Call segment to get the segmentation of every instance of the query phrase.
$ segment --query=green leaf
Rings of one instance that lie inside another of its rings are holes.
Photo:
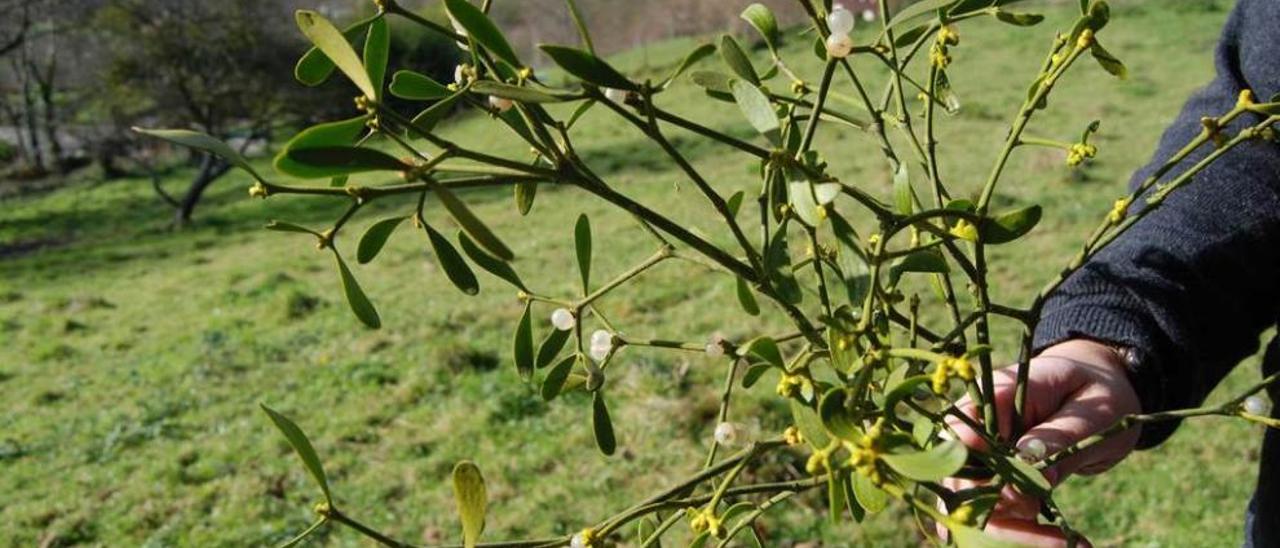
[[[283,221],[273,220],[268,223],[264,228],[271,231],[297,233],[304,233],[314,235],[318,237],[321,236],[316,232],[296,224]]]
[[[423,74],[409,70],[400,70],[394,73],[389,89],[391,95],[408,100],[423,101],[441,99],[447,97],[453,93],[444,85]]]
[[[744,374],[741,382],[744,389],[749,389],[767,372],[773,367],[767,364],[756,364],[751,366],[750,366]]]
[[[589,292],[589,284],[592,256],[592,234],[589,219],[585,214],[581,214],[578,219],[575,226],[575,244],[576,256],[581,277],[583,292],[585,294]]]
[[[575,0],[566,0],[566,2],[569,12],[581,38],[584,46],[589,51],[594,53],[595,49],[588,27],[582,14]]]
[[[612,424],[602,392],[597,390],[593,395],[592,405],[593,409],[592,424],[597,446],[604,455],[612,456],[616,449],[616,440]]]
[[[760,133],[776,145],[781,144],[780,123],[771,103],[766,95],[757,86],[745,81],[736,80],[731,83],[732,94],[739,107],[752,126]]]
[[[956,524],[947,524],[957,548],[1025,548],[1025,544],[999,539],[994,537],[981,530],[972,527]]]
[[[381,322],[378,313],[361,288],[346,264],[338,253],[334,250],[334,256],[338,265],[342,284],[345,295],[350,307],[359,320],[367,326],[374,329],[380,328]]]
[[[264,404],[259,403],[262,409],[286,438],[324,494],[326,501],[332,502],[331,494],[324,469],[315,450],[307,436],[293,421]]]
[[[423,227],[427,234],[434,254],[450,282],[466,295],[475,295],[479,293],[479,285],[474,273],[451,243],[441,234],[428,224],[423,223]]]
[[[289,155],[289,151],[316,148],[349,146],[355,143],[365,128],[369,117],[363,115],[349,119],[319,124],[308,128],[300,132],[288,141],[274,159],[273,164],[276,170],[281,173],[288,174],[299,172],[306,172],[312,168],[294,161]]]
[[[897,403],[910,397],[921,386],[931,382],[931,375],[919,375],[904,379],[899,383],[888,387],[883,406],[884,411],[888,417],[892,418],[896,416],[896,409]]]
[[[731,218],[736,218],[744,199],[745,195],[744,191],[737,191],[726,201],[726,208],[728,211]]]
[[[895,285],[902,275],[906,273],[937,273],[944,274],[950,271],[945,259],[937,249],[926,249],[916,251],[894,262],[890,269],[890,282]]]
[[[527,181],[525,182],[520,182],[514,185],[514,196],[519,213],[523,216],[527,215],[531,211],[536,195],[539,183]]]
[[[326,81],[332,73],[335,67],[334,63],[318,48],[312,47],[300,58],[295,67],[294,76],[301,83],[310,87],[318,86]],[[343,31],[343,37],[350,43],[358,39],[375,19],[380,19],[382,15],[378,14],[352,24]]]
[[[923,0],[910,5],[900,11],[889,20],[887,28],[893,28],[907,21],[926,14],[931,13],[948,6],[956,0]]]
[[[891,468],[898,473],[910,479],[923,482],[938,482],[955,474],[964,464],[968,453],[966,448],[961,442],[954,440],[949,440],[924,451],[895,454],[891,453],[882,455],[882,460]]]
[[[298,10],[295,15],[297,24],[305,36],[349,78],[365,96],[373,98],[377,96],[376,90],[365,68],[349,42],[332,24],[328,19],[316,12],[307,10]]]
[[[472,91],[476,93],[495,96],[525,103],[533,103],[537,104],[548,103],[558,103],[578,99],[577,95],[544,91],[526,86],[519,86],[488,80],[482,80],[474,83],[471,87]]]
[[[1042,208],[1038,205],[1033,205],[1028,207],[997,215],[996,217],[984,220],[981,227],[981,234],[985,244],[996,245],[1011,242],[1030,232],[1040,222],[1042,215]]]
[[[819,415],[826,430],[844,441],[855,442],[861,438],[862,432],[858,425],[859,419],[848,407],[848,394],[845,388],[832,388],[822,397],[819,407]]]
[[[412,167],[381,151],[369,148],[349,146],[327,146],[285,150],[287,161],[276,161],[277,169],[288,175],[306,179],[326,178],[375,171],[406,171]]]
[[[856,306],[860,306],[870,290],[871,283],[870,276],[870,271],[860,245],[860,238],[851,225],[838,213],[832,212],[829,216],[834,234],[840,243],[838,258],[841,273],[843,277],[849,302]]]
[[[1127,67],[1117,58],[1107,50],[1099,43],[1095,41],[1090,50],[1093,57],[1105,71],[1121,79],[1127,79],[1128,75]]]
[[[888,501],[888,494],[872,483],[870,479],[861,474],[853,474],[852,479],[852,484],[854,493],[858,502],[865,511],[869,514],[874,514],[882,511],[887,507]]]
[[[927,24],[922,24],[911,28],[894,36],[894,46],[898,48],[906,48],[911,46],[927,32],[931,29],[931,25]]]
[[[733,78],[731,76],[715,71],[696,71],[691,74],[691,79],[695,84],[703,88],[707,91],[722,94],[731,94]]]
[[[863,521],[867,512],[858,501],[853,485],[853,478],[850,476],[858,474],[844,474],[842,487],[845,493],[845,497],[851,514],[855,522],[860,523]]]
[[[718,50],[714,44],[703,44],[688,54],[676,68],[658,87],[661,88],[666,88],[692,66],[704,59],[715,53]]]
[[[760,309],[756,299],[750,287],[745,280],[740,277],[735,277],[736,285],[736,292],[739,303],[744,311],[751,316],[758,316],[760,313]]]
[[[377,222],[368,229],[362,237],[359,243],[357,253],[357,260],[359,264],[366,264],[373,260],[382,249],[390,236],[395,230],[407,217],[402,216],[387,219]]]
[[[468,35],[478,44],[509,64],[513,67],[522,67],[514,50],[494,23],[478,8],[465,0],[443,0],[444,5],[449,16],[467,31]]]
[[[539,48],[545,53],[560,67],[570,74],[586,82],[602,87],[633,91],[639,91],[638,87],[606,62],[590,53],[562,46],[543,45]]]
[[[719,52],[723,60],[733,73],[756,88],[761,82],[750,60],[742,48],[732,36],[727,34],[722,36],[720,43]]]
[[[469,548],[475,547],[484,529],[486,518],[487,494],[485,481],[481,472],[475,464],[469,461],[461,461],[454,467],[452,476],[455,501],[462,525],[464,547]]]
[[[250,173],[257,181],[262,179],[241,154],[222,141],[204,133],[189,130],[175,129],[145,129],[134,126],[133,131],[183,146],[197,149],[213,154]]]
[[[795,399],[790,399],[789,403],[795,425],[805,439],[813,448],[826,448],[830,443],[831,439],[817,413],[807,405]]]
[[[445,98],[438,101],[415,116],[411,122],[415,126],[421,130],[427,132],[432,131],[437,124],[453,112],[454,104],[461,98],[468,93],[470,88],[469,87],[461,90]]]
[[[383,86],[389,58],[390,40],[390,33],[385,18],[377,18],[370,26],[364,47],[363,60],[366,71],[376,93],[375,100],[381,100]]]
[[[788,197],[790,205],[795,213],[807,224],[811,226],[819,226],[825,217],[818,211],[831,202],[839,195],[841,185],[837,183],[824,183],[814,184],[807,180],[788,182]]]
[[[776,230],[764,257],[766,274],[785,302],[792,304],[799,304],[803,298],[803,294],[799,285],[794,276],[786,236],[785,224]]]
[[[457,236],[463,251],[472,262],[491,274],[506,281],[520,290],[528,292],[527,288],[509,263],[500,260],[488,254],[478,246],[463,232],[459,231]]]
[[[568,330],[552,329],[544,339],[540,345],[535,364],[536,368],[540,369],[545,367],[550,364],[558,355],[563,348],[573,330]]]
[[[914,211],[915,195],[911,185],[909,171],[905,163],[899,163],[893,177],[893,185],[895,193],[895,202],[899,213],[903,215],[911,215]]]
[[[691,541],[687,548],[704,548],[707,544],[711,537],[710,533],[706,531],[698,534]]]
[[[1107,0],[1095,0],[1090,6],[1086,16],[1088,27],[1096,33],[1104,28],[1108,23],[1110,19],[1110,8]]]
[[[785,369],[783,356],[775,340],[767,336],[762,336],[751,340],[740,350],[740,354],[753,362],[763,362],[780,369]]]
[[[514,254],[480,219],[473,214],[466,204],[457,198],[451,190],[430,178],[424,179],[453,218],[471,238],[488,252],[501,260],[509,262],[514,259]]]
[[[753,3],[741,13],[741,18],[745,20],[761,34],[768,48],[772,51],[776,51],[779,43],[780,33],[777,19],[771,10],[763,4]]]
[[[566,381],[579,357],[576,355],[570,355],[558,362],[550,369],[541,386],[541,397],[546,401],[552,401],[563,391]],[[559,333],[569,333],[569,331],[565,331],[555,330]]]
[[[1044,20],[1044,16],[1039,14],[1019,13],[995,9],[995,17],[999,20],[1006,23],[1017,26],[1033,26],[1040,23]]]
[[[526,381],[531,379],[535,363],[531,317],[532,302],[530,301],[525,304],[524,310],[514,335],[513,346],[514,363],[521,378]]]

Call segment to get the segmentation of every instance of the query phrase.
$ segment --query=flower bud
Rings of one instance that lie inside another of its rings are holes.
[[[591,547],[594,541],[595,534],[593,530],[589,528],[587,528],[571,536],[570,547],[573,548],[587,548]]]
[[[605,88],[604,93],[606,99],[617,104],[626,104],[627,100],[630,96],[630,92],[621,89],[611,88]]]
[[[551,316],[551,322],[556,329],[566,331],[574,328],[576,320],[573,314],[568,309],[562,308],[554,310]]]
[[[1038,462],[1044,459],[1047,453],[1047,448],[1045,444],[1042,440],[1035,438],[1031,438],[1020,446],[1018,452],[1018,457],[1026,462],[1033,463]]]
[[[1243,405],[1245,412],[1255,415],[1265,415],[1268,411],[1268,404],[1261,396],[1255,395],[1246,399]]]
[[[799,430],[796,426],[790,426],[783,431],[783,439],[788,446],[797,446],[804,442],[803,437]]]
[[[827,23],[833,35],[847,35],[853,31],[856,22],[854,15],[841,4],[835,4],[831,12],[827,17]]]
[[[739,425],[729,422],[722,422],[716,425],[714,432],[714,439],[718,444],[730,447],[737,446],[745,442],[745,433]]]
[[[499,112],[501,113],[510,110],[514,104],[512,100],[505,98],[494,96],[490,96],[488,100],[491,106]]]
[[[830,58],[839,59],[847,57],[852,51],[854,44],[851,38],[848,34],[831,34],[826,41],[826,49],[827,53]]]

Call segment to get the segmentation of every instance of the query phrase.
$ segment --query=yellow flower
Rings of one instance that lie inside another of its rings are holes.
[[[1127,210],[1131,204],[1131,199],[1128,197],[1115,200],[1112,208],[1107,217],[1107,221],[1112,224],[1118,224],[1124,220],[1127,214]]]
[[[1240,92],[1236,107],[1238,109],[1245,109],[1255,104],[1254,96],[1252,91],[1248,89],[1245,89]]]
[[[257,182],[251,186],[248,192],[250,197],[259,198],[266,198],[268,195],[268,189],[261,182]]]
[[[946,361],[940,361],[931,377],[932,384],[932,388],[935,394],[941,395],[946,391],[949,374],[949,363]]]
[[[796,426],[790,426],[784,431],[783,436],[784,440],[788,446],[796,446],[802,444],[804,440],[803,436]]]
[[[949,26],[944,26],[938,31],[937,40],[941,44],[953,46],[959,44],[959,36],[957,31],[953,27],[948,25]]]
[[[1094,43],[1094,33],[1092,29],[1084,29],[1077,39],[1076,47],[1082,50],[1091,47]]]
[[[964,219],[960,219],[950,230],[950,234],[960,239],[968,241],[977,241],[979,237],[978,231],[975,225]]]

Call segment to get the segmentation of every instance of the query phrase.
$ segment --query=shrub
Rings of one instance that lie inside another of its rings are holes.
[[[961,546],[998,546],[980,531],[1005,486],[1043,498],[1052,522],[1073,535],[1040,469],[1136,424],[1187,415],[1226,415],[1269,424],[1249,399],[1273,378],[1220,406],[1167,415],[1132,415],[1099,435],[1052,455],[1021,454],[995,430],[996,403],[981,396],[993,392],[990,319],[999,316],[1023,324],[1018,383],[1025,388],[1032,334],[1046,296],[1067,276],[1228,150],[1252,139],[1274,139],[1280,99],[1260,104],[1246,91],[1235,108],[1205,122],[1205,131],[1157,174],[1115,202],[1073,261],[1030,302],[1020,307],[994,301],[989,289],[990,247],[1013,244],[1037,226],[1043,213],[1038,205],[993,211],[1009,156],[1024,146],[1059,148],[1072,166],[1093,158],[1095,121],[1070,141],[1029,138],[1026,132],[1067,72],[1092,62],[1120,77],[1127,69],[1099,40],[1111,14],[1106,0],[1082,1],[1075,25],[1053,39],[974,200],[953,198],[936,158],[935,126],[957,105],[947,74],[959,45],[958,24],[985,16],[1018,26],[1036,25],[1043,17],[1006,10],[1007,0],[928,0],[912,4],[884,22],[871,45],[852,41],[853,13],[802,0],[823,74],[817,83],[799,79],[776,47],[781,31],[770,10],[756,3],[741,14],[765,41],[773,64],[760,74],[732,36],[696,49],[662,81],[635,82],[593,53],[592,40],[569,1],[584,47],[543,46],[541,50],[573,79],[566,87],[549,86],[529,69],[481,9],[463,0],[444,0],[453,30],[381,0],[379,15],[341,31],[316,12],[298,12],[298,25],[316,46],[297,66],[303,80],[323,80],[337,68],[361,90],[359,116],[306,129],[288,143],[274,162],[278,172],[307,179],[335,179],[340,185],[291,186],[273,182],[221,143],[191,132],[160,130],[146,133],[225,156],[255,176],[251,196],[316,196],[348,201],[347,212],[322,231],[278,220],[269,229],[310,235],[332,254],[344,294],[359,322],[378,329],[382,319],[333,244],[351,218],[372,201],[404,198],[404,214],[375,223],[360,239],[356,261],[371,262],[396,230],[407,225],[425,232],[444,273],[464,295],[477,293],[476,266],[513,285],[525,307],[514,329],[513,361],[525,383],[539,377],[543,400],[574,392],[588,394],[596,445],[607,456],[617,447],[608,401],[610,367],[629,346],[703,353],[726,364],[715,434],[702,470],[619,513],[553,539],[497,543],[502,546],[599,546],[614,543],[628,524],[639,523],[639,545],[652,546],[685,515],[698,545],[757,535],[753,524],[769,509],[805,490],[825,490],[834,516],[881,511],[892,499],[951,531],[950,539]],[[612,280],[593,278],[594,245],[591,221],[584,214],[573,227],[581,292],[572,296],[544,294],[526,285],[512,265],[513,251],[468,208],[459,191],[475,187],[511,187],[519,213],[530,214],[540,187],[567,187],[609,203],[634,216],[653,240],[654,254]],[[736,302],[725,303],[725,314],[785,316],[793,330],[740,340],[646,340],[626,335],[599,313],[600,298],[677,258],[711,266],[735,286]],[[609,184],[574,148],[574,121],[591,108],[605,109],[656,145],[687,176],[731,238],[732,245],[720,245]],[[403,69],[384,85],[389,16],[402,16],[465,46],[472,58],[449,84]],[[822,152],[813,148],[816,132],[830,124],[852,125],[875,135],[894,183],[888,201],[829,173]],[[712,100],[734,103],[760,136],[746,141],[664,110],[653,102],[695,63],[718,52],[728,71],[695,71],[690,77]],[[455,103],[485,109],[537,152],[532,164],[461,146],[433,130]],[[673,145],[665,131],[671,126],[691,131],[752,162],[760,191],[723,196]],[[296,450],[324,494],[316,524],[295,540],[332,521],[390,546],[403,546],[336,506],[319,456],[295,422],[263,406]],[[791,413],[791,427],[757,436],[730,418],[729,401],[772,371],[780,378],[774,389]],[[452,474],[465,545],[474,546],[482,532],[487,501],[483,475],[473,463],[460,462]],[[802,451],[808,476],[779,482],[748,483],[744,471],[779,451]],[[945,419],[970,420],[955,404],[966,393],[976,401],[981,421],[972,423],[989,448],[973,452],[955,440]],[[874,95],[848,57],[868,56],[891,72],[886,89]],[[421,211],[429,198],[441,203],[462,229],[453,241],[427,222]],[[342,185],[348,175],[369,171],[399,172],[405,182],[373,186]],[[413,119],[383,106],[388,95],[431,104]],[[1200,147],[1216,147],[1206,160],[1167,179],[1168,167]],[[951,491],[941,482],[950,476],[990,480],[988,488]],[[499,416],[521,416],[543,408],[505,398]],[[865,122],[832,100],[839,85],[865,112]],[[410,156],[403,160],[361,143],[378,135]],[[556,117],[543,106],[554,102],[578,105],[571,117]],[[547,334],[536,344],[534,318],[550,318]],[[1226,128],[1235,120],[1262,120],[1233,135]],[[871,220],[876,232],[861,235],[850,220]],[[906,73],[913,63],[924,63],[922,84]],[[764,83],[790,79],[788,91],[769,90]],[[893,130],[910,146],[901,151],[888,134]],[[437,153],[415,146],[411,139],[425,139]],[[1020,388],[1014,411],[1021,412],[1026,392]],[[932,283],[937,291],[915,291],[919,282]],[[363,60],[352,47],[363,38]],[[911,110],[918,94],[923,113]]]

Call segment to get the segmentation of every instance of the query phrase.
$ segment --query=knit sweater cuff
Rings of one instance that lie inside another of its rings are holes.
[[[1146,311],[1141,300],[1130,293],[1099,280],[1088,282],[1078,279],[1088,272],[1082,272],[1061,290],[1070,294],[1051,298],[1041,316],[1034,338],[1034,350],[1036,354],[1055,344],[1073,339],[1086,339],[1130,349],[1137,358],[1126,365],[1127,376],[1139,399],[1143,414],[1170,409],[1170,396],[1164,360],[1168,346],[1162,333]],[[1157,445],[1169,437],[1178,426],[1174,421],[1143,425],[1138,448],[1147,448]]]

